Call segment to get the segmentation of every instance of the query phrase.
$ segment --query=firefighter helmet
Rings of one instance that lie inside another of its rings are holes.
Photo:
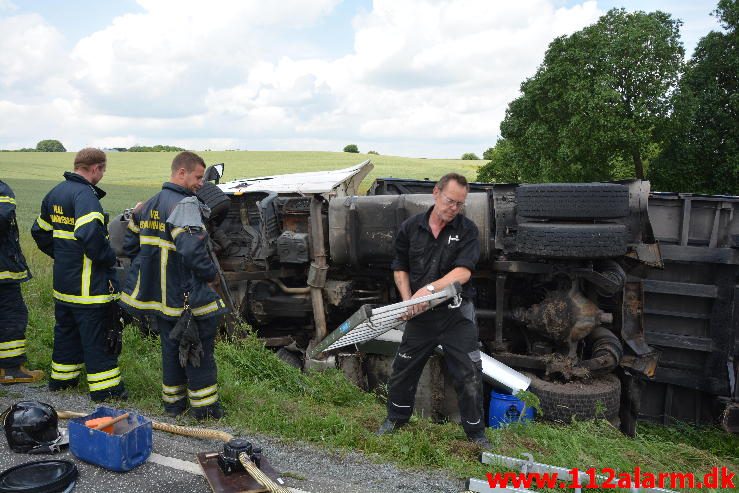
[[[62,437],[58,429],[58,415],[51,405],[36,401],[20,401],[7,409],[2,416],[4,430],[10,448],[15,452],[44,453],[58,451],[58,445]]]

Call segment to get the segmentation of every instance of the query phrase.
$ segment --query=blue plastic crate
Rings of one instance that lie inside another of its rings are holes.
[[[70,449],[73,454],[80,459],[112,471],[123,472],[131,470],[147,460],[152,450],[152,424],[150,420],[143,416],[131,412],[128,418],[115,424],[112,434],[86,427],[85,421],[101,417],[115,417],[127,412],[103,406],[99,406],[92,414],[70,420],[68,428]]]

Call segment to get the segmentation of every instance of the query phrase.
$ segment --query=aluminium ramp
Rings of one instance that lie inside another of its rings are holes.
[[[405,322],[401,317],[406,314],[409,307],[423,303],[429,303],[431,309],[455,297],[461,297],[462,288],[459,283],[455,283],[436,293],[397,303],[375,308],[370,305],[364,305],[348,319],[307,353],[311,359],[323,352],[371,340],[396,327]]]

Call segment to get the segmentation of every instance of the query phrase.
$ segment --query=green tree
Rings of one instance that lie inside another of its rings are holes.
[[[667,131],[662,152],[652,165],[649,174],[653,189],[666,191],[739,195],[739,34],[737,30],[739,19],[739,7],[736,0],[720,0],[715,12],[726,32],[713,31],[700,40],[681,80],[671,125]]]
[[[479,160],[480,158],[474,153],[464,153],[461,157],[462,160]]]
[[[521,84],[521,97],[510,103],[501,126],[501,135],[506,142],[505,156],[515,156],[516,160],[506,164],[517,169],[506,173],[525,181],[597,181],[616,177],[617,164],[627,161],[632,164],[630,175],[644,177],[645,161],[656,140],[655,133],[665,125],[672,107],[672,95],[679,79],[684,51],[679,40],[679,21],[662,12],[627,12],[623,9],[612,9],[594,24],[571,35],[557,38],[549,46],[542,64],[535,75]],[[501,166],[491,161],[488,166]]]
[[[499,139],[495,146],[486,150],[482,157],[489,162],[478,168],[478,173],[475,181],[480,182],[507,183],[516,183],[524,181],[520,173],[521,168],[513,164],[522,161],[515,153],[515,149],[511,142],[505,139]]]
[[[52,139],[46,139],[48,140],[43,140],[37,143],[36,147],[36,151],[43,152],[66,152],[65,148],[60,141]]]
[[[343,150],[343,152],[352,153],[359,153],[359,150],[357,145],[353,144],[348,144],[350,145],[345,146]]]

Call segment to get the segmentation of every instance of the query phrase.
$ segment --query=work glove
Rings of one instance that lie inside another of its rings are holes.
[[[188,362],[194,367],[200,367],[201,356],[205,353],[199,335],[199,331],[197,323],[190,309],[185,309],[170,333],[169,337],[173,340],[179,341],[179,360],[180,364],[184,369]]]
[[[115,356],[121,355],[122,347],[122,343],[124,324],[123,312],[117,302],[112,301],[107,303],[105,317],[106,339],[106,345],[105,349],[108,354]]]

